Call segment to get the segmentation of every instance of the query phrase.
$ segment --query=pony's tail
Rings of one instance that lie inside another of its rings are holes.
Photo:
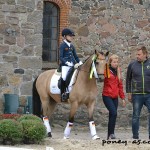
[[[36,78],[33,83],[32,91],[32,95],[33,109],[33,114],[39,117],[41,117],[41,104],[40,97],[37,90],[36,85],[37,78]]]

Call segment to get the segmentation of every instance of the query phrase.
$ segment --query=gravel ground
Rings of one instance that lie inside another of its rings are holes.
[[[18,147],[16,148],[27,148],[35,150],[46,150],[46,146],[47,148],[47,150],[150,150],[150,142],[148,138],[148,132],[145,130],[140,131],[140,139],[142,140],[133,140],[132,138],[131,129],[127,130],[116,130],[116,134],[117,140],[107,141],[106,138],[107,133],[106,130],[97,130],[97,134],[100,136],[100,140],[94,140],[96,141],[91,140],[90,134],[88,129],[81,129],[77,130],[76,128],[74,129],[72,129],[71,135],[69,140],[64,140],[63,137],[63,129],[53,129],[53,138],[47,138],[41,143],[37,145],[37,144],[26,145],[22,145],[8,146],[12,148]],[[1,149],[1,145],[0,147]]]

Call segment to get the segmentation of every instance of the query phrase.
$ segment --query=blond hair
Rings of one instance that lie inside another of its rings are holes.
[[[111,62],[115,59],[119,60],[119,59],[118,55],[114,54],[112,54],[109,58],[108,62],[109,66],[111,66]],[[120,82],[121,77],[121,73],[119,65],[118,64],[117,71],[117,75]]]

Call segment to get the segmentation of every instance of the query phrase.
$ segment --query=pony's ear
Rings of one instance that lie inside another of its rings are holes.
[[[105,55],[106,56],[110,55],[109,54],[109,51],[107,51]]]
[[[98,56],[99,54],[98,50],[95,50],[95,55]]]
[[[95,48],[95,53],[97,56],[98,53],[96,49]]]

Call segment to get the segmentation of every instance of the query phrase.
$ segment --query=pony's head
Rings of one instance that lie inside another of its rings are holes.
[[[109,52],[104,53],[102,52],[98,52],[96,49],[95,52],[95,65],[97,73],[100,79],[103,79],[104,77],[104,72],[108,58]]]
[[[109,52],[106,52],[105,54],[102,52],[98,52],[96,49],[94,53],[94,54],[87,58],[83,64],[80,68],[79,70],[85,72],[85,73],[89,73],[90,71],[90,78],[91,80],[93,76],[94,77],[98,79],[102,79],[99,81],[103,81],[104,77],[104,74],[108,58],[108,56]]]

